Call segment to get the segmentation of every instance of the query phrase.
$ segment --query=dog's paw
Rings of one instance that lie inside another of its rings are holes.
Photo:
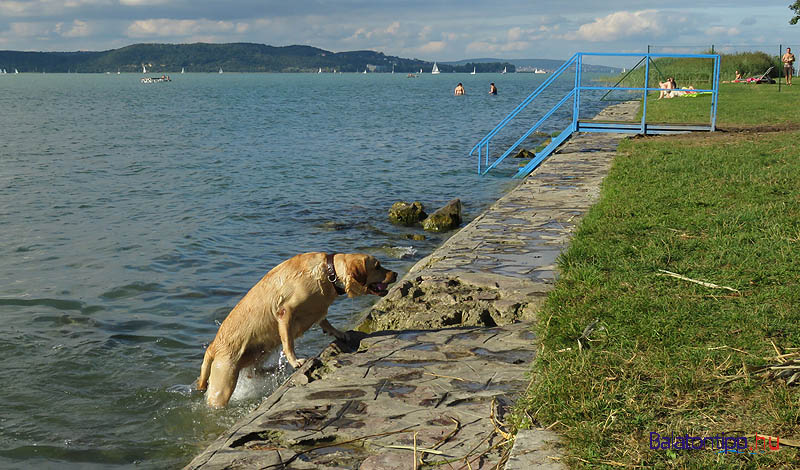
[[[297,369],[303,365],[306,361],[306,359],[302,358],[297,358],[294,363],[291,363],[292,367],[295,369]]]

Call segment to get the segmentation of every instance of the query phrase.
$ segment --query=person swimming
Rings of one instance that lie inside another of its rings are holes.
[[[497,89],[494,83],[490,83],[490,89],[489,94],[493,95],[497,95]]]
[[[454,91],[454,95],[456,96],[465,95],[465,90],[462,84],[463,83],[458,83]]]

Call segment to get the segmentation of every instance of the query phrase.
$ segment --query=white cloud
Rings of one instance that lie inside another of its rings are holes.
[[[393,35],[398,33],[400,30],[400,23],[397,21],[395,21],[385,29],[385,33]]]
[[[585,40],[590,42],[611,41],[638,36],[648,36],[657,37],[665,35],[669,32],[669,24],[672,20],[669,16],[656,10],[643,10],[634,12],[621,11],[610,14],[602,18],[596,18],[594,22],[581,25],[574,35],[573,39]]]
[[[119,4],[127,6],[149,6],[160,5],[169,3],[169,0],[119,0]]]
[[[112,0],[69,0],[65,1],[55,0],[35,0],[29,1],[7,0],[0,0],[0,16],[19,17],[26,17],[56,15],[64,13],[68,10],[84,7],[97,7],[101,6],[112,5]]]
[[[447,47],[447,43],[444,41],[431,41],[424,44],[417,48],[419,52],[427,54],[436,53],[443,51]]]
[[[705,33],[710,36],[736,36],[740,34],[740,30],[738,28],[734,27],[713,26],[705,30]]]
[[[18,37],[37,37],[44,36],[50,33],[52,29],[50,25],[44,23],[24,22],[16,22],[10,24],[10,35]]]
[[[245,30],[249,27],[243,23],[236,23],[224,21],[212,21],[204,19],[197,20],[148,19],[150,20],[138,20],[130,24],[126,31],[126,35],[133,38],[148,37],[182,37],[200,34],[225,33]]]
[[[63,26],[60,22],[57,26],[56,32],[58,32],[64,37],[72,38],[79,37],[84,37],[89,36],[90,32],[90,28],[86,22],[78,20],[74,20],[71,26],[68,30],[61,32],[63,30]]]

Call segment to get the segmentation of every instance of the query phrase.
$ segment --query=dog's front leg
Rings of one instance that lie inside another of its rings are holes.
[[[325,317],[319,323],[320,326],[325,333],[329,335],[333,336],[337,339],[342,341],[348,343],[350,339],[348,334],[339,330],[332,325]]]
[[[291,332],[291,321],[292,313],[285,308],[281,308],[278,312],[277,319],[279,334],[284,354],[292,367],[296,369],[300,367],[305,361],[305,359],[299,359],[295,356],[294,347],[294,337]]]

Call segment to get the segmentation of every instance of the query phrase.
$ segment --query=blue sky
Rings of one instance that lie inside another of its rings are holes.
[[[105,50],[136,43],[253,42],[274,45],[306,44],[334,51],[369,49],[392,55],[442,61],[481,57],[565,59],[575,52],[646,52],[648,44],[660,46],[658,52],[672,52],[671,45],[737,45],[736,50],[764,49],[777,54],[777,44],[790,44],[800,33],[800,26],[787,24],[793,13],[788,9],[789,0],[666,1],[652,2],[617,0],[593,1],[548,1],[340,0],[222,0],[0,0],[0,50],[54,51]],[[700,52],[680,47],[673,52]]]

